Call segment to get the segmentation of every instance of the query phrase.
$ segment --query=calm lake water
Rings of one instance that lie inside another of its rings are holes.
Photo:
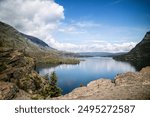
[[[45,76],[43,75],[49,74],[54,71],[55,71],[58,78],[58,85],[63,91],[62,95],[70,92],[75,88],[80,86],[80,84],[86,85],[91,81],[101,78],[106,78],[113,79],[116,75],[120,73],[124,73],[130,71],[136,71],[134,67],[135,66],[130,65],[129,63],[116,61],[111,58],[103,57],[91,57],[89,58],[81,58],[85,60],[86,61],[81,61],[80,64],[72,65],[67,65],[65,64],[56,66],[46,65],[42,65],[37,67],[37,71],[38,71],[40,75]]]

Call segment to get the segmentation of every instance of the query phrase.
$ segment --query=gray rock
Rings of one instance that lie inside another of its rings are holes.
[[[0,80],[0,99],[3,100],[7,100],[5,99],[9,100],[7,99],[13,99],[16,95],[18,91],[19,91],[17,86],[15,84],[6,82],[1,82]]]

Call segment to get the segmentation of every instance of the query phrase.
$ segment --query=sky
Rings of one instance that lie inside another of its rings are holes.
[[[142,40],[146,32],[150,30],[150,0],[0,0],[0,20],[13,26],[17,29],[22,32],[39,38],[50,45],[50,46],[59,50],[75,52],[126,52],[131,50],[136,44]]]

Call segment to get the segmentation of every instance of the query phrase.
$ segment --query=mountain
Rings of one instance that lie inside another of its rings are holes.
[[[102,52],[81,52],[76,54],[78,55],[76,56],[81,57],[112,57],[120,55],[125,54],[125,52],[116,53]]]
[[[1,22],[0,23],[0,51],[11,50],[18,50],[22,52],[26,55],[36,59],[37,63],[50,63],[54,64],[71,63],[79,63],[79,60],[71,59],[73,58],[67,58],[73,55],[70,53],[59,51],[48,46],[46,43],[39,39],[35,37],[31,36],[21,33],[11,26],[5,23]],[[67,57],[65,56],[66,54],[67,56]]]
[[[131,51],[123,55],[121,55],[113,57],[115,60],[126,61],[131,63],[132,65],[133,63],[135,67],[136,65],[137,70],[139,70],[143,67],[148,66],[150,65],[150,32],[147,32],[144,37],[142,41],[135,46]]]
[[[31,41],[36,44],[42,47],[44,47],[51,48],[51,49],[53,48],[49,47],[49,45],[40,39],[36,37],[28,35],[22,33],[20,34],[26,38],[26,39]]]
[[[18,49],[20,50],[25,49],[26,52],[42,52],[43,50],[36,45],[27,40],[26,37],[21,34],[21,33],[11,26],[2,22],[0,22],[0,47],[12,49]]]

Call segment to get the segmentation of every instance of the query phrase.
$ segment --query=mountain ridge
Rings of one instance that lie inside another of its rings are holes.
[[[130,64],[134,64],[135,67],[136,65],[137,70],[139,70],[143,67],[148,66],[150,65],[150,31],[148,32],[147,32],[142,40],[142,41],[139,42],[132,50],[127,53],[126,54],[113,57],[115,60],[122,61],[126,61],[132,63]]]
[[[51,49],[55,49],[51,47],[46,43],[40,39],[34,36],[29,35],[22,33],[20,34],[22,35],[27,39],[40,46],[46,48]]]
[[[119,55],[125,54],[126,52],[110,53],[112,52],[81,52],[76,54],[78,55],[76,56],[83,57],[113,57]]]
[[[42,44],[47,45],[46,43],[41,40],[40,40],[36,37],[30,36],[31,37],[41,42],[40,43],[40,44],[38,42],[38,44],[33,42],[29,39],[27,39],[27,37],[29,38],[29,36],[25,36],[23,35],[13,27],[5,23],[1,22],[0,23],[0,50],[11,49],[15,50],[19,50],[21,51],[26,55],[36,59],[37,63],[42,63],[59,64],[64,64],[62,63],[70,64],[74,64],[79,63],[79,60],[72,58],[73,54],[71,53],[61,51],[54,49],[50,47],[48,47],[40,46],[41,43],[42,41]]]

